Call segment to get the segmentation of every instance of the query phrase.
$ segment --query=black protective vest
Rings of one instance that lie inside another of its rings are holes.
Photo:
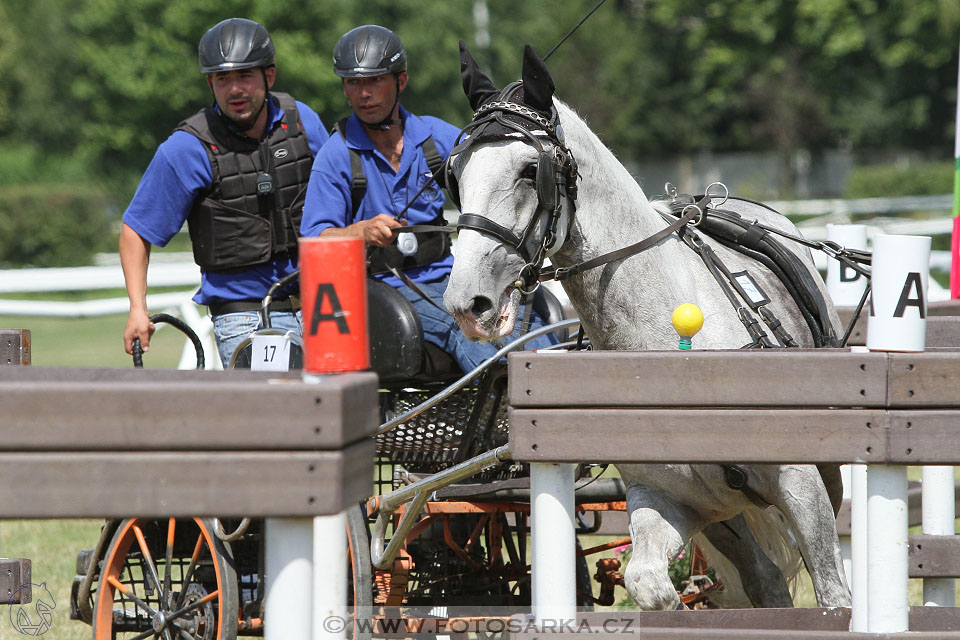
[[[209,157],[213,174],[211,188],[196,201],[188,217],[188,225],[195,261],[203,270],[222,271],[248,268],[285,253],[295,256],[306,187],[313,159],[294,99],[286,93],[268,94],[284,112],[283,118],[263,140],[258,142],[244,135],[209,106],[178,125],[178,129],[191,133],[203,142]]]

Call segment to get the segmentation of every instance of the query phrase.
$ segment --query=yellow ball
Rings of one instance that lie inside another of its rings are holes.
[[[687,303],[679,306],[674,310],[672,317],[672,323],[679,336],[684,337],[692,337],[702,328],[704,319],[701,309],[693,304]]]

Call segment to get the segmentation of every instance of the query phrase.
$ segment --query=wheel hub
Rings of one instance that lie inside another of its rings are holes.
[[[160,632],[166,627],[167,621],[165,614],[161,611],[156,613],[153,617],[151,622],[153,630],[156,632]]]

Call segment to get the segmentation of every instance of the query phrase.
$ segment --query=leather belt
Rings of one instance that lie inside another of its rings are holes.
[[[214,317],[226,314],[233,313],[251,311],[260,311],[263,305],[262,300],[249,299],[247,300],[241,300],[217,302],[209,304],[210,315]],[[300,299],[292,296],[285,299],[271,301],[270,306],[270,311],[296,311],[301,308]]]

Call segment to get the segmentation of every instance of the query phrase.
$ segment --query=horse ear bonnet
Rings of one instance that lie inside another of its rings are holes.
[[[464,90],[474,111],[492,100],[508,101],[523,105],[536,111],[549,121],[555,123],[557,114],[552,102],[555,85],[544,63],[528,44],[526,45],[523,62],[522,81],[511,83],[501,93],[479,68],[462,40],[460,44],[461,62],[461,72]],[[471,132],[471,138],[478,141],[489,141],[500,140],[518,134],[514,130],[493,120],[482,124]],[[543,128],[530,119],[508,112],[501,112],[497,116],[532,132],[536,132]]]
[[[524,88],[524,103],[531,108],[549,115],[553,108],[552,100],[555,89],[555,85],[549,72],[543,60],[536,53],[528,43],[525,47],[522,69],[522,77]]]
[[[461,72],[463,89],[468,98],[471,108],[475,111],[481,106],[498,96],[499,91],[489,78],[482,72],[462,39],[459,43]]]

